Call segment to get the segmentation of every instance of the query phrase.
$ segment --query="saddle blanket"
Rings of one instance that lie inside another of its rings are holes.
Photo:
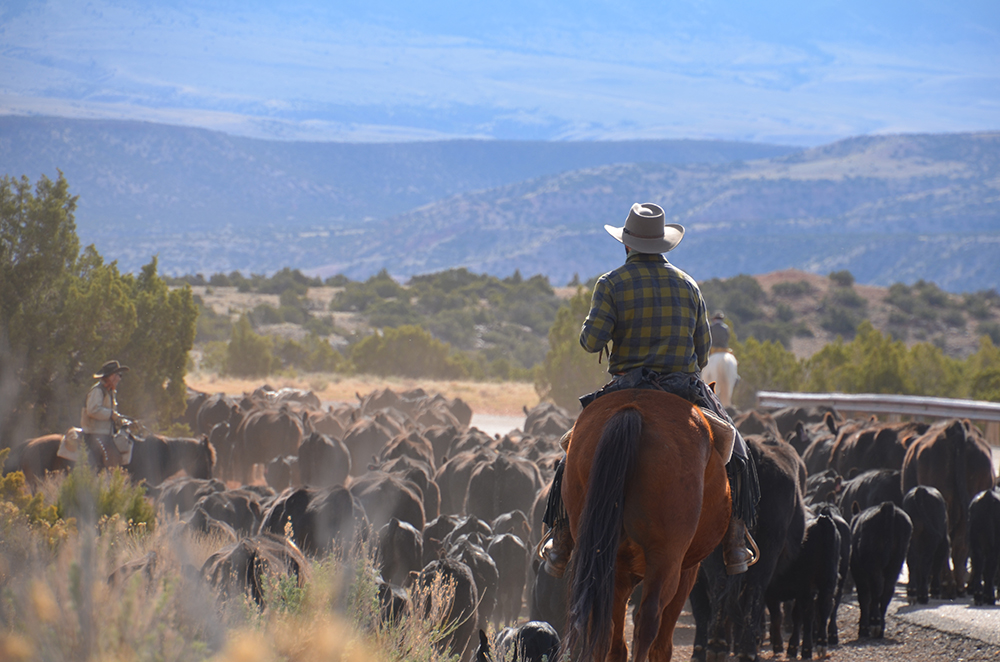
[[[66,431],[61,440],[57,453],[58,457],[74,462],[78,461],[80,451],[85,445],[82,428],[72,427]],[[130,435],[125,432],[119,432],[113,439],[122,459],[122,466],[130,464],[134,443]]]

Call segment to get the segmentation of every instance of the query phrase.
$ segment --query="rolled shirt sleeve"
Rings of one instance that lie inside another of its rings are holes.
[[[595,353],[606,347],[607,343],[611,340],[616,321],[616,309],[611,293],[611,289],[606,277],[602,276],[595,285],[590,312],[583,324],[580,337],[580,344],[588,352]]]

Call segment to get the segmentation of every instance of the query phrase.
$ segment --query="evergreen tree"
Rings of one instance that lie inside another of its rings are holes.
[[[94,381],[92,375],[104,361],[115,357],[133,368],[121,391],[122,413],[143,417],[155,415],[161,424],[184,409],[184,373],[197,311],[189,286],[171,292],[157,275],[155,258],[137,278],[119,273],[115,263],[106,264],[92,245],[81,252],[74,219],[77,197],[69,195],[69,186],[61,173],[55,182],[43,175],[33,188],[28,178],[0,178],[0,445],[42,433],[60,432],[78,423],[84,395]]]
[[[577,293],[558,309],[555,320],[549,332],[549,350],[543,362],[536,370],[535,389],[542,400],[549,400],[562,407],[576,412],[579,407],[578,398],[595,390],[609,380],[606,363],[599,363],[596,355],[586,352],[580,344],[579,339],[582,325],[589,311],[591,300],[590,293],[579,287]]]

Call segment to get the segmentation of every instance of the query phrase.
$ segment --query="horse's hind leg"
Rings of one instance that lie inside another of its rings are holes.
[[[632,574],[619,568],[616,572],[615,582],[611,647],[607,658],[607,662],[628,662],[628,650],[626,646],[624,635],[625,624],[629,599],[638,582]]]
[[[681,571],[680,579],[674,595],[662,610],[658,633],[649,653],[650,662],[668,662],[672,656],[674,630],[678,619],[686,601],[697,578],[698,566]]]
[[[643,662],[648,659],[660,661],[669,660],[672,653],[672,637],[674,625],[686,598],[697,576],[697,567],[684,571],[675,566],[662,568],[647,565],[644,581],[642,602],[638,611],[634,635],[633,658],[634,662]],[[667,618],[667,614],[673,608],[677,608],[671,620]],[[682,587],[684,596],[679,603],[675,603]],[[667,636],[661,638],[665,630]]]

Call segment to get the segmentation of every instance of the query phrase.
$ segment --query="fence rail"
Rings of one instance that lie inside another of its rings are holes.
[[[848,412],[919,416],[931,418],[965,418],[984,423],[987,439],[994,444],[1000,444],[1000,403],[983,401],[920,396],[872,394],[818,393],[799,393],[760,391],[757,396],[759,406],[768,407],[801,406],[831,406],[839,410]]]

